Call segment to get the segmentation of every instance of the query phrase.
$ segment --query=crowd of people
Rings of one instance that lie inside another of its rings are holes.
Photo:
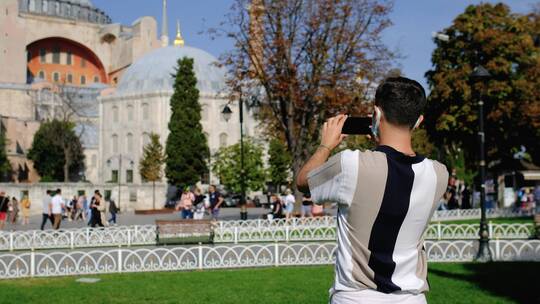
[[[287,189],[283,196],[275,193],[270,194],[270,206],[271,212],[267,214],[267,219],[280,219],[282,218],[289,219],[293,217],[293,213],[295,201],[295,197],[290,189]],[[300,216],[302,218],[309,217],[320,216],[324,215],[324,210],[322,205],[314,204],[309,193],[303,194]]]
[[[179,199],[175,205],[175,209],[180,212],[180,217],[183,219],[203,219],[206,214],[212,219],[217,220],[219,216],[220,209],[224,202],[224,198],[214,185],[209,185],[208,192],[205,196],[200,188],[196,187],[192,190],[189,186],[185,186]]]
[[[97,189],[89,201],[84,194],[66,200],[62,195],[61,189],[55,190],[47,190],[42,200],[42,217],[40,229],[44,231],[49,221],[53,229],[59,229],[63,220],[72,221],[84,221],[88,226],[95,227],[97,226],[102,227],[110,225],[116,225],[116,215],[119,211],[114,200],[104,200],[102,195]],[[32,204],[27,195],[23,196],[20,202],[16,198],[7,196],[5,192],[0,191],[0,230],[3,230],[6,224],[15,225],[19,224],[26,225],[30,225],[30,209]],[[110,218],[107,220],[107,213],[110,213]],[[20,214],[22,215],[19,219]]]

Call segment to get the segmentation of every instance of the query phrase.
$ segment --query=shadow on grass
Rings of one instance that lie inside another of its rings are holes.
[[[430,267],[430,273],[443,277],[455,280],[467,281],[494,295],[505,297],[520,303],[532,303],[536,304],[540,303],[540,263],[528,262],[495,262],[491,263],[467,263],[462,265],[465,272],[453,272],[435,267]]]

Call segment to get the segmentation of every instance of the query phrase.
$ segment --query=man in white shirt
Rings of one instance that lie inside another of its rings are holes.
[[[426,103],[425,91],[418,82],[402,77],[393,77],[386,80],[377,88],[372,131],[379,144],[373,151],[346,150],[331,157],[333,150],[343,141],[342,128],[348,116],[342,115],[329,119],[323,126],[320,146],[299,173],[297,183],[300,189],[307,190],[308,186],[314,202],[320,204],[329,201],[338,203],[337,228],[337,247],[334,285],[330,291],[332,304],[394,303],[411,304],[427,303],[423,293],[428,292],[426,251],[423,247],[423,234],[448,184],[448,172],[443,164],[415,153],[411,142],[412,132],[423,120],[422,113]]]
[[[60,224],[62,219],[62,211],[64,207],[64,201],[61,195],[61,189],[57,189],[56,192],[51,201],[51,205],[50,207],[52,216],[54,221],[53,225],[53,229],[57,230],[58,229],[60,228]]]

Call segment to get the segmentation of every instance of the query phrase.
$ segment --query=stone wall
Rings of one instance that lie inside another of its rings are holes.
[[[93,195],[95,189],[99,189],[102,194],[110,194],[115,201],[118,202],[118,185],[110,183],[106,184],[76,183],[40,183],[28,184],[0,183],[0,191],[5,191],[8,196],[16,197],[19,201],[26,192],[31,200],[31,215],[37,215],[42,213],[42,201],[47,189],[51,190],[62,189],[62,196],[66,199],[71,198],[81,192],[85,193],[87,197]],[[146,183],[144,184],[130,184],[121,186],[120,205],[120,209],[130,212],[136,209],[152,209],[152,184]],[[164,207],[167,184],[156,184],[155,191],[155,204],[156,208]]]

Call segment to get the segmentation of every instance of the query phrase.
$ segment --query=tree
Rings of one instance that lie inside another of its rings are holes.
[[[484,3],[468,6],[464,12],[456,17],[452,25],[443,31],[449,37],[448,41],[435,41],[437,46],[432,55],[433,69],[426,73],[430,89],[426,114],[426,129],[431,140],[439,147],[446,151],[464,150],[464,164],[473,164],[476,160],[478,141],[478,111],[477,102],[481,97],[484,102],[486,153],[489,167],[499,164],[499,168],[512,163],[513,154],[522,144],[533,157],[536,162],[540,161],[540,55],[540,48],[535,42],[539,34],[538,18],[512,13],[507,5]],[[470,75],[476,65],[483,65],[493,76],[485,83],[472,81]]]
[[[240,193],[242,184],[240,172],[241,172],[241,155],[240,144],[239,143],[226,147],[221,147],[216,153],[213,158],[214,160],[212,168],[214,172],[218,175],[222,184],[235,193]],[[262,189],[265,183],[266,177],[263,160],[263,148],[249,138],[244,140],[244,157],[245,185],[247,191],[256,191]]]
[[[61,181],[68,182],[78,175],[80,171],[84,169],[84,158],[83,149],[79,138],[74,131],[74,123],[66,121],[62,121],[54,119],[54,120],[43,123],[34,136],[32,146],[28,154],[28,158],[34,162],[34,167],[43,179],[41,180],[54,181]]]
[[[5,135],[5,131],[1,125],[0,127],[0,180],[3,181],[7,181],[11,180],[10,176],[11,174],[12,168],[10,163],[7,157],[6,148],[6,144],[7,140]]]
[[[207,162],[209,155],[209,149],[207,144],[207,140],[202,130],[202,126],[200,122],[201,116],[201,107],[199,103],[199,92],[196,87],[197,81],[193,69],[193,59],[184,57],[178,60],[178,65],[176,72],[174,86],[174,92],[171,98],[170,103],[172,113],[168,126],[170,131],[166,143],[166,164],[165,173],[169,183],[175,185],[193,185],[199,181],[203,173],[208,171]]]
[[[290,176],[291,170],[291,164],[292,160],[290,155],[285,145],[282,140],[275,138],[270,141],[268,150],[269,158],[268,162],[269,166],[268,170],[269,178],[279,191],[281,185],[287,184]]]
[[[381,41],[381,32],[391,24],[388,17],[392,4],[388,1],[362,0],[282,0],[278,1],[262,0],[236,0],[227,16],[226,26],[211,30],[211,34],[223,34],[233,40],[235,48],[222,57],[222,61],[229,70],[229,83],[233,96],[246,93],[261,95],[264,108],[260,117],[267,130],[276,130],[274,136],[284,138],[292,157],[292,168],[295,175],[316,147],[319,140],[321,126],[326,119],[343,111],[353,114],[367,114],[371,88],[384,76],[393,55]]]
[[[150,133],[150,141],[143,149],[143,156],[140,161],[139,165],[139,169],[140,173],[144,180],[152,182],[153,190],[153,209],[155,209],[155,182],[161,180],[162,176],[162,168],[164,161],[164,157],[163,148],[159,140],[159,135],[155,133]]]

